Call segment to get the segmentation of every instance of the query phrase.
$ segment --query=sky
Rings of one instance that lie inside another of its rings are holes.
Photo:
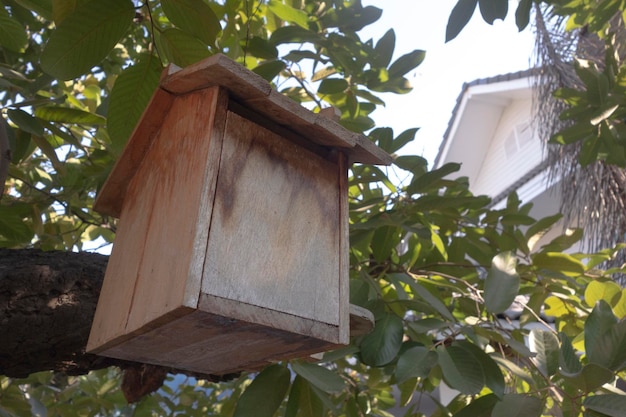
[[[383,99],[386,103],[386,108],[375,111],[372,116],[378,126],[388,126],[393,128],[396,135],[409,128],[420,127],[416,139],[403,153],[425,156],[432,164],[464,82],[527,69],[532,65],[533,38],[530,27],[519,33],[514,20],[514,14],[517,4],[516,0],[509,1],[509,15],[505,21],[496,21],[492,27],[483,21],[477,8],[471,20],[458,37],[445,44],[445,33],[448,17],[457,0],[362,0],[363,6],[372,5],[384,10],[381,19],[359,33],[361,38],[378,40],[388,29],[393,28],[396,35],[395,59],[415,49],[426,50],[426,60],[407,76],[414,88],[411,93],[404,95],[384,94]]]

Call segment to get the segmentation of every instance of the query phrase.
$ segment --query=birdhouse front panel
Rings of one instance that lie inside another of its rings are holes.
[[[338,331],[340,308],[339,279],[344,275],[339,260],[341,233],[341,199],[347,198],[347,190],[339,190],[340,178],[347,174],[340,171],[337,162],[326,159],[235,113],[229,112],[227,118],[205,265],[202,282],[202,293],[212,297],[206,300],[209,311],[220,312],[220,298],[259,308],[255,318],[261,321],[266,310],[335,326],[335,332],[331,339],[340,342]],[[327,331],[312,336],[329,338]]]

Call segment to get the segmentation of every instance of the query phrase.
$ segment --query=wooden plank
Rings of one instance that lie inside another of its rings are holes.
[[[202,293],[307,318],[338,326],[339,306],[339,258],[339,202],[336,164],[324,159],[233,113],[229,113],[218,177],[218,182],[202,286]]]
[[[248,107],[253,111],[258,113],[268,118],[279,125],[286,127],[299,134],[308,140],[319,145],[343,148],[350,148],[354,147],[356,143],[356,139],[355,135],[328,118],[322,115],[313,113],[288,97],[274,90],[268,96],[261,98],[245,99],[242,104]]]
[[[197,306],[201,289],[202,276],[204,268],[205,255],[207,249],[209,232],[216,189],[219,164],[222,150],[223,139],[227,117],[229,97],[228,92],[220,87],[213,87],[216,92],[211,103],[207,103],[206,110],[210,110],[211,119],[208,124],[209,135],[208,152],[201,189],[193,249],[183,304],[187,306]]]
[[[350,312],[350,336],[353,337],[361,336],[367,334],[373,330],[375,324],[375,320],[374,316],[372,312],[366,309],[353,304],[350,304],[349,308]]]
[[[143,240],[147,234],[150,223],[151,212],[156,206],[153,196],[146,196],[132,204],[126,204],[122,212],[122,217],[118,224],[116,240],[110,255],[89,338],[86,349],[90,352],[96,352],[110,341],[123,339],[126,334],[126,325],[133,300],[136,279],[144,254],[145,248]],[[128,193],[130,201],[137,193],[137,182],[131,182]]]
[[[342,330],[336,325],[329,324],[305,317],[297,316],[268,308],[248,304],[240,301],[227,299],[206,294],[202,294],[198,306],[200,310],[227,317],[247,322],[287,331],[296,334],[305,335],[337,344],[349,344],[342,337]],[[349,326],[346,321],[346,329],[349,330]],[[345,303],[348,304],[347,298]],[[350,333],[346,330],[346,334]]]
[[[129,192],[126,204],[145,206],[144,201],[151,201],[155,207],[145,213],[149,218],[147,231],[143,236],[143,258],[135,277],[128,277],[135,280],[134,298],[126,327],[126,332],[132,332],[172,310],[184,305],[191,307],[197,306],[201,267],[192,264],[203,261],[192,258],[205,248],[208,234],[208,224],[198,217],[211,212],[200,204],[210,198],[205,195],[207,167],[215,117],[215,108],[218,102],[219,88],[215,87],[179,97],[175,100],[158,135],[133,180],[135,193]],[[189,284],[196,289],[195,297],[188,289]],[[137,216],[128,217],[128,221],[138,221]],[[199,223],[203,229],[197,230]]]
[[[349,280],[349,270],[350,266],[349,253],[350,248],[349,233],[348,181],[348,163],[347,156],[339,152],[338,159],[338,187],[339,191],[338,195],[339,199],[339,250],[338,254],[339,260],[338,266],[339,282],[339,338],[338,342],[346,345],[350,343],[350,308],[349,301],[350,297]]]
[[[346,129],[334,120],[311,112],[292,100],[276,91],[261,77],[223,55],[217,54],[183,69],[172,66],[168,68],[168,75],[164,77],[161,84],[162,88],[174,94],[184,94],[211,86],[219,85],[228,89],[233,97],[244,105],[261,114],[280,125],[287,126],[308,140],[321,145],[343,148],[350,148],[350,160],[354,162],[389,165],[392,161],[390,157],[367,139]]]
[[[214,86],[221,86],[228,89],[232,96],[241,100],[264,97],[268,96],[272,89],[270,84],[260,76],[221,54],[217,54],[182,69],[172,66],[168,68],[168,75],[161,80],[161,88],[173,94],[184,94]]]
[[[123,151],[98,195],[94,204],[94,210],[104,214],[119,218],[122,210],[122,206],[126,195],[127,187],[146,154],[154,138],[159,132],[161,125],[173,102],[174,96],[163,90],[157,89],[132,134]]]
[[[214,194],[219,155],[228,99],[225,92],[216,87],[175,99],[163,123],[163,127],[153,139],[127,188],[116,240],[108,266],[88,347],[93,350],[109,341],[137,331],[145,325],[182,306],[197,307],[205,252],[207,246],[209,222]],[[211,138],[216,129],[217,133],[215,143]]]
[[[192,313],[150,330],[119,345],[111,347],[100,354],[106,356],[173,367],[180,369],[216,375],[222,375],[246,370],[250,371],[258,369],[273,361],[300,357],[332,348],[334,345],[319,340],[269,328],[212,314],[198,310]]]
[[[357,163],[381,165],[391,165],[393,158],[386,152],[377,146],[368,138],[362,135],[358,135],[356,141],[355,147],[349,153],[349,163]]]

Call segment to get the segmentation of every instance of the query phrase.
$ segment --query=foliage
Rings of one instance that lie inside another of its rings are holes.
[[[569,122],[569,127],[554,133],[549,142],[557,144],[581,144],[577,162],[584,166],[599,160],[622,167],[626,167],[626,155],[625,150],[626,138],[624,89],[626,85],[626,51],[623,39],[626,2],[622,0],[587,1],[571,0],[520,0],[515,13],[517,26],[521,31],[529,24],[532,4],[550,9],[550,13],[565,19],[564,28],[568,31],[580,30],[580,37],[597,36],[601,42],[599,50],[587,51],[585,41],[576,46],[570,64],[576,67],[577,86],[563,85],[553,94],[566,105],[566,110],[561,113],[561,119]],[[446,40],[450,40],[457,36],[470,19],[478,6],[484,20],[490,24],[496,19],[504,19],[508,11],[508,0],[459,0],[451,13],[447,27]]]
[[[377,145],[395,156],[390,173],[373,166],[353,166],[349,183],[350,213],[350,301],[373,312],[377,324],[370,334],[353,339],[348,347],[326,353],[319,364],[296,361],[271,365],[258,373],[220,384],[171,380],[158,392],[133,405],[124,404],[114,369],[77,377],[43,373],[23,380],[0,378],[0,415],[12,416],[45,410],[48,415],[185,415],[386,416],[401,413],[417,416],[428,398],[435,400],[434,416],[619,416],[624,408],[624,393],[615,384],[626,368],[626,292],[610,280],[620,269],[602,271],[597,266],[621,250],[621,246],[594,254],[564,253],[582,238],[580,231],[571,231],[547,243],[539,240],[559,219],[558,215],[536,220],[529,216],[530,207],[511,194],[505,209],[489,209],[489,198],[470,194],[466,178],[448,179],[460,167],[454,163],[429,171],[424,158],[397,154],[415,136],[416,128],[396,135],[390,128],[375,128],[370,115],[381,102],[378,92],[406,92],[409,88],[405,75],[422,62],[424,51],[412,51],[393,61],[395,37],[392,29],[379,40],[362,41],[357,32],[380,17],[380,10],[356,1],[226,1],[199,3],[188,0],[166,0],[134,4],[129,0],[112,0],[103,11],[99,1],[3,0],[0,12],[1,75],[3,115],[8,121],[13,157],[5,195],[0,206],[0,245],[12,247],[27,245],[45,248],[81,249],[85,242],[113,240],[116,222],[91,211],[93,199],[157,83],[161,68],[168,63],[184,66],[217,52],[225,53],[268,79],[283,93],[317,111],[324,103],[339,107],[343,125],[368,135]],[[460,1],[454,13],[459,22],[478,5],[487,22],[507,14],[500,1]],[[444,382],[459,393],[448,402],[439,402],[435,390]],[[513,316],[511,305],[521,310]]]

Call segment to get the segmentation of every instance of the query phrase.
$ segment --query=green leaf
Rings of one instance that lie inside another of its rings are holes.
[[[516,270],[517,260],[512,252],[505,252],[495,256],[492,260],[492,265],[486,278],[484,292],[485,306],[488,311],[495,314],[501,313],[510,307],[519,291],[520,282],[520,278]]]
[[[372,6],[367,6],[362,8],[352,7],[344,9],[339,12],[339,28],[345,32],[346,31],[358,32],[365,27],[377,21],[382,16],[382,9]]]
[[[9,50],[20,53],[23,52],[28,44],[28,39],[27,34],[23,26],[8,13],[4,6],[0,8],[0,46]]]
[[[321,390],[328,393],[337,393],[341,391],[345,388],[345,381],[337,373],[330,370],[325,367],[300,361],[296,361],[291,363],[292,368],[296,373]]]
[[[615,394],[600,394],[598,395],[592,395],[585,398],[583,404],[586,409],[596,411],[602,413],[607,416],[614,417],[623,417],[626,409],[626,396]]]
[[[425,301],[438,312],[441,316],[450,321],[454,322],[456,321],[452,313],[448,310],[443,302],[424,287],[414,280],[407,276],[409,285],[416,294]]]
[[[594,363],[610,369],[617,372],[623,370],[626,366],[626,321],[623,320],[610,327],[610,329],[601,335],[597,340],[597,345],[594,345],[591,352],[587,351],[587,356],[590,363]],[[587,331],[587,325],[585,325],[585,334]],[[587,346],[585,338],[585,346]]]
[[[539,417],[542,415],[543,407],[543,401],[539,398],[533,396],[522,394],[507,394],[502,401],[496,403],[492,412],[491,417]]]
[[[411,378],[419,377],[420,378],[426,378],[435,364],[437,363],[437,353],[422,346],[416,346],[406,350],[399,356],[396,368],[396,379],[399,384]]]
[[[186,67],[211,55],[211,53],[208,48],[203,42],[191,35],[179,29],[171,28],[160,33],[160,36],[157,38],[161,49],[161,53],[166,57],[168,61],[173,63],[181,67]]]
[[[525,234],[525,237],[530,240],[532,238],[537,235],[542,235],[559,221],[563,217],[561,213],[557,213],[557,214],[543,218],[539,220],[528,228]]]
[[[287,22],[294,23],[299,26],[305,29],[308,29],[308,15],[302,10],[297,9],[281,2],[282,1],[276,0],[270,0],[268,4],[269,10],[281,19]]]
[[[349,85],[345,79],[331,78],[325,78],[320,84],[318,90],[318,94],[322,95],[331,94],[341,93],[347,89]]]
[[[530,18],[530,14],[533,2],[533,0],[521,0],[518,4],[515,15],[516,19],[516,24],[520,32],[525,29],[529,22]]]
[[[269,41],[275,45],[287,43],[302,43],[309,42],[314,43],[319,42],[322,38],[315,32],[296,26],[287,26],[276,29],[272,34]]]
[[[421,64],[425,58],[426,52],[422,50],[415,50],[398,58],[389,68],[388,73],[390,79],[401,77]]]
[[[498,398],[493,394],[489,394],[471,401],[467,406],[463,408],[459,411],[455,413],[452,417],[491,417],[492,411],[495,405],[498,401]]]
[[[389,29],[380,39],[376,44],[374,48],[375,56],[372,63],[375,67],[384,68],[388,66],[391,61],[395,47],[396,38],[395,33],[393,29]]]
[[[466,350],[454,345],[446,347],[439,347],[437,350],[439,361],[443,374],[443,378],[449,386],[467,395],[475,395],[479,393],[485,384],[485,377],[481,365],[475,361],[472,355]]]
[[[573,386],[584,392],[591,392],[596,390],[615,379],[614,373],[610,370],[594,363],[589,363],[584,366],[581,371],[571,375],[566,375],[562,373],[563,377]]]
[[[45,106],[43,107],[39,107],[35,109],[35,116],[40,119],[53,122],[92,125],[100,126],[105,124],[106,120],[105,118],[99,115],[78,109],[65,107],[53,106]]]
[[[216,38],[221,29],[220,21],[211,8],[204,1],[190,0],[162,0],[161,4],[163,11],[170,21],[180,29],[191,34],[199,39],[207,45],[214,46]]]
[[[475,10],[479,0],[459,0],[453,9],[451,13],[447,24],[445,42],[448,42],[457,37],[460,32],[467,24],[470,20]]]
[[[404,333],[402,320],[394,314],[385,313],[376,323],[373,331],[364,337],[361,343],[361,358],[364,363],[371,366],[383,366],[394,360],[399,351],[402,344],[402,338]]]
[[[267,40],[257,36],[253,36],[249,41],[247,45],[247,50],[250,55],[263,59],[268,60],[274,60],[278,58],[278,49],[271,43]]]
[[[568,376],[572,376],[578,373],[582,370],[582,366],[569,338],[565,333],[559,333],[559,337],[561,342],[561,346],[559,352],[559,363],[561,374]]]
[[[13,246],[30,242],[34,235],[34,231],[25,223],[20,210],[16,210],[14,206],[0,206],[0,247]]]
[[[603,300],[611,306],[616,305],[621,295],[621,288],[617,283],[610,281],[603,282],[599,281],[591,281],[585,290],[584,297],[585,303],[590,306],[595,306],[598,301]]]
[[[237,402],[233,417],[247,417],[251,416],[260,417],[272,417],[282,402],[290,385],[290,373],[287,367],[279,365],[271,365],[266,368],[256,376],[252,383],[248,386]]]
[[[52,20],[52,9],[53,7],[50,0],[16,0],[16,3],[26,8],[31,10],[45,19]],[[68,0],[62,0],[65,1],[70,1]]]
[[[322,402],[310,385],[305,379],[298,375],[295,378],[290,393],[285,413],[285,417],[323,417],[324,413],[324,406]]]
[[[134,65],[127,67],[117,78],[110,94],[109,103],[109,109],[107,117],[107,127],[114,151],[121,151],[139,120],[150,100],[159,83],[161,68],[160,60],[152,55],[141,55]]]
[[[392,145],[386,150],[389,154],[397,151],[404,147],[407,144],[414,140],[416,134],[419,128],[411,128],[406,130],[396,137],[393,141]],[[427,163],[424,167],[425,168],[427,167]]]
[[[595,362],[604,365],[608,359],[601,355],[595,354],[596,350],[600,348],[599,344],[604,334],[608,333],[617,322],[616,318],[613,314],[611,307],[603,300],[599,300],[585,322],[584,331],[584,340],[586,354],[590,362]]]
[[[407,193],[412,194],[423,192],[446,176],[460,170],[461,165],[457,163],[447,163],[441,167],[414,178],[411,183],[407,188]]]
[[[73,13],[77,6],[79,0],[52,0],[52,12],[53,20],[58,27],[65,18]]]
[[[7,112],[9,119],[24,131],[36,136],[44,136],[44,129],[40,121],[35,118],[26,112],[20,109],[9,109]]]
[[[264,78],[265,80],[270,81],[276,77],[282,71],[286,68],[286,64],[280,60],[274,60],[272,61],[267,61],[260,64],[252,70],[254,72]]]
[[[57,78],[67,80],[80,76],[102,61],[126,32],[135,14],[134,5],[130,0],[109,0],[105,1],[93,0],[79,6],[74,12],[64,20],[52,34],[41,55],[40,62],[44,71]]]
[[[376,229],[373,236],[371,245],[374,258],[377,262],[383,262],[392,255],[393,250],[400,242],[402,238],[402,230],[394,226],[384,226]]]
[[[479,0],[479,6],[481,14],[483,18],[487,23],[492,24],[497,19],[504,20],[508,11],[508,0]]]
[[[472,360],[480,364],[483,373],[485,384],[499,399],[503,398],[504,394],[505,384],[504,377],[500,369],[494,360],[484,351],[474,344],[467,341],[461,341],[455,344],[455,345],[464,350],[471,356]]]
[[[571,276],[575,277],[583,274],[585,270],[584,265],[579,260],[568,254],[557,252],[542,252],[532,255],[533,265],[539,268],[551,270],[567,276]]]
[[[534,360],[537,366],[542,373],[547,376],[552,376],[557,372],[559,365],[559,341],[556,335],[551,331],[536,329],[532,329],[530,336],[530,347],[536,354]]]
[[[425,158],[419,156],[409,155],[401,155],[394,158],[394,164],[399,167],[405,170],[412,172],[424,172],[428,162]]]
[[[595,134],[593,126],[589,123],[585,122],[575,123],[575,124],[560,131],[551,137],[549,141],[550,143],[561,144],[571,144],[580,141],[589,137]]]

